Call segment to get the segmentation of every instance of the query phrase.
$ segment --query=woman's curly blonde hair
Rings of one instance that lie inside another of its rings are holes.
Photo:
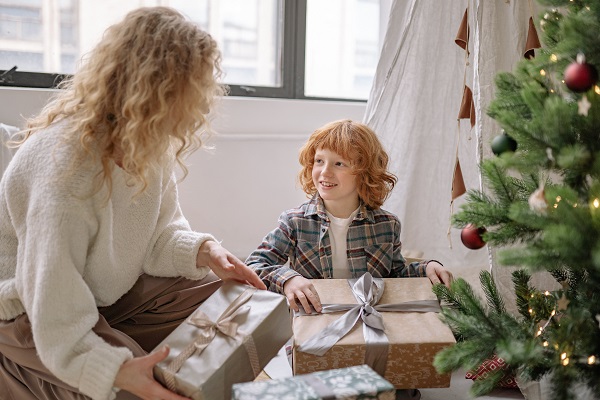
[[[98,157],[103,165],[99,177],[99,186],[106,183],[110,194],[112,187],[111,173],[114,159],[141,185],[140,193],[147,187],[147,174],[151,166],[164,162],[168,154],[175,158],[186,174],[183,156],[201,146],[199,129],[208,123],[206,116],[217,97],[226,94],[226,87],[218,82],[222,72],[220,65],[221,57],[217,44],[211,36],[174,9],[163,7],[138,8],[127,14],[123,21],[108,28],[100,42],[86,58],[76,73],[58,86],[62,89],[38,116],[29,121],[21,143],[31,135],[58,120],[69,119],[67,138],[78,137],[85,154]]]
[[[312,178],[312,172],[316,150],[320,149],[333,151],[351,163],[352,173],[357,176],[357,189],[359,197],[366,205],[374,209],[379,208],[384,202],[396,184],[397,178],[387,170],[388,162],[388,156],[376,135],[369,127],[363,124],[349,120],[340,120],[329,123],[315,131],[309,138],[300,151],[299,159],[302,169],[299,174],[299,181],[305,193],[309,196],[313,196],[317,191]]]

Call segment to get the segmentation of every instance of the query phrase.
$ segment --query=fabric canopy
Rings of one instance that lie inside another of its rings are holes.
[[[462,182],[466,190],[483,188],[478,166],[483,157],[492,157],[490,141],[501,132],[496,122],[486,115],[486,108],[495,94],[494,78],[499,71],[513,71],[517,62],[534,52],[530,30],[538,19],[537,11],[531,1],[510,0],[498,1],[471,0],[455,1],[420,0],[398,0],[393,2],[381,56],[363,121],[376,131],[390,155],[390,170],[398,176],[398,184],[383,207],[399,216],[402,226],[403,249],[409,253],[419,251],[427,258],[443,260],[444,264],[460,275],[460,269],[492,267],[493,253],[487,246],[479,250],[469,250],[460,242],[460,228],[450,228],[450,217],[464,202],[465,195],[458,192],[453,197],[453,180],[459,165],[463,182],[455,181],[454,193]]]

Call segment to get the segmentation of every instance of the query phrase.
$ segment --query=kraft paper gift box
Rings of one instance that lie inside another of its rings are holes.
[[[298,314],[293,318],[293,374],[302,374],[363,364],[369,365],[398,389],[450,387],[450,374],[438,374],[433,365],[434,356],[441,350],[455,343],[455,339],[449,327],[439,320],[439,303],[432,289],[432,285],[428,278],[374,278],[368,273],[357,280],[333,279],[320,279],[312,280],[323,305],[323,313],[306,315]],[[379,330],[366,327],[360,317],[347,333],[340,338],[330,334],[334,323],[340,324],[346,311],[335,312],[336,306],[349,304],[355,307],[359,303],[350,285],[366,278],[383,285],[382,289],[373,288],[380,298],[375,307],[389,310],[380,312],[383,325]],[[438,312],[422,312],[391,311],[399,305],[408,310],[413,309],[430,308]],[[370,335],[367,341],[364,334]]]
[[[157,346],[157,349],[167,344],[171,349],[168,357],[154,367],[155,378],[165,386],[177,393],[196,400],[221,400],[230,398],[232,384],[241,382],[252,381],[288,340],[292,336],[290,311],[285,296],[264,290],[257,290],[251,286],[234,283],[226,283],[211,296],[185,321]]]
[[[366,365],[311,373],[294,377],[235,384],[233,386],[232,400],[310,400],[333,399],[356,400],[362,399],[395,400],[396,394],[394,386],[379,375]]]

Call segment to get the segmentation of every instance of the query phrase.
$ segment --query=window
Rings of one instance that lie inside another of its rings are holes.
[[[367,99],[377,63],[383,37],[381,21],[386,21],[390,0],[107,0],[95,2],[84,0],[0,0],[0,86],[53,87],[64,75],[73,73],[81,56],[93,47],[107,26],[119,20],[129,11],[140,6],[164,5],[176,8],[212,34],[219,44],[222,52],[225,81],[231,87],[231,95],[291,98],[315,98],[361,100]]]

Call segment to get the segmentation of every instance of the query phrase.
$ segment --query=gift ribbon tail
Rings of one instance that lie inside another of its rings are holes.
[[[349,332],[356,323],[360,317],[361,311],[361,307],[357,306],[346,313],[340,318],[310,338],[299,346],[298,349],[303,352],[319,356],[324,355],[336,343]]]

